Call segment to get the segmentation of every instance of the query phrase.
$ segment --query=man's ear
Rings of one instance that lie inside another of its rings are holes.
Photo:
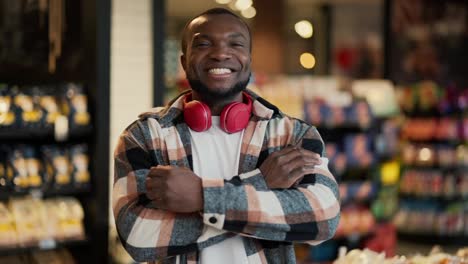
[[[184,71],[186,71],[186,59],[185,54],[182,54],[180,57],[180,62],[182,66]]]

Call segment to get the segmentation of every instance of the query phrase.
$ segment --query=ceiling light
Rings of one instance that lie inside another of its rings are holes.
[[[315,57],[310,53],[304,53],[300,55],[300,63],[303,67],[307,69],[311,69],[315,66],[316,62]]]
[[[241,10],[239,11],[245,10],[250,7],[251,7],[253,3],[252,0],[237,0],[235,3],[235,7],[239,10]]]
[[[313,33],[313,29],[312,25],[309,21],[305,20],[304,20],[297,22],[294,27],[297,34],[304,38],[308,38],[312,37]]]
[[[241,15],[246,18],[249,19],[255,17],[256,13],[256,9],[252,6],[250,6],[250,7],[246,9],[241,11]]]

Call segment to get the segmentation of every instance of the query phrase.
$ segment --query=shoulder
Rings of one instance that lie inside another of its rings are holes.
[[[147,123],[151,120],[151,124],[157,124],[163,128],[173,126],[180,122],[182,117],[183,120],[183,96],[189,91],[185,91],[177,96],[173,99],[166,105],[162,107],[155,107],[145,112],[141,113],[138,117],[138,121],[142,123]]]
[[[139,121],[144,122],[148,120],[149,119],[154,119],[158,120],[162,117],[169,111],[169,107],[167,106],[163,106],[165,107],[155,107],[147,111],[143,112],[138,115],[138,119]]]

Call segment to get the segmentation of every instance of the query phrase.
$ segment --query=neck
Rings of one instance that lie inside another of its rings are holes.
[[[192,90],[192,99],[195,100],[200,101],[206,104],[210,109],[213,116],[219,116],[226,105],[233,102],[242,102],[243,100],[242,92],[239,93],[231,97],[227,98],[219,99],[221,98],[214,98],[201,94],[197,93],[196,91]]]

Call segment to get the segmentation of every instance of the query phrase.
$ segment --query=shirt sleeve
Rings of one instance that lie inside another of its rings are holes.
[[[204,203],[204,210],[203,219],[204,223],[219,229],[234,232],[242,235],[266,240],[298,242],[317,244],[332,238],[335,233],[339,220],[340,210],[338,184],[328,168],[325,156],[324,143],[315,127],[310,127],[298,143],[304,148],[313,151],[317,144],[321,145],[323,165],[315,167],[315,173],[305,177],[298,186],[287,189],[268,189],[259,169],[238,175],[229,181],[214,179],[203,179]]]
[[[181,254],[194,254],[201,249],[223,240],[229,236],[227,232],[221,233],[214,239],[207,241],[199,241],[204,225],[200,213],[185,214],[181,213],[174,213],[156,208],[146,196],[145,179],[151,166],[157,166],[156,162],[152,160],[145,144],[145,138],[142,133],[141,124],[136,123],[128,128],[120,137],[114,153],[114,181],[112,195],[112,206],[115,219],[116,228],[123,245],[132,258],[139,262],[153,261]]]

